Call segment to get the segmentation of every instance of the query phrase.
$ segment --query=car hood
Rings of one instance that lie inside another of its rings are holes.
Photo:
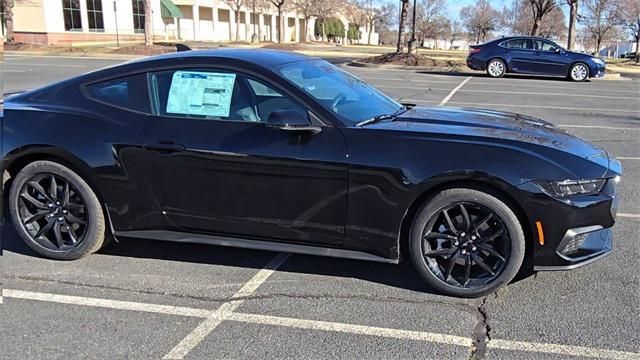
[[[376,124],[381,128],[392,130],[442,134],[483,138],[492,142],[498,142],[513,141],[536,145],[561,151],[593,161],[606,168],[609,164],[609,157],[605,150],[589,143],[548,122],[535,118],[518,114],[488,110],[441,107],[414,107],[399,116],[392,122]]]

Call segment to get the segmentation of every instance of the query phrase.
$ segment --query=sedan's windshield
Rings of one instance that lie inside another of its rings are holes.
[[[337,115],[351,125],[383,115],[395,114],[402,109],[402,105],[384,95],[368,84],[323,60],[314,60],[290,63],[276,69],[276,71],[318,101],[323,106]]]

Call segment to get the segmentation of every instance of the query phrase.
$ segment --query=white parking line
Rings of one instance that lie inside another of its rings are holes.
[[[203,318],[208,320],[212,318],[254,324],[259,324],[313,330],[413,340],[459,346],[470,347],[473,339],[453,335],[351,324],[243,313],[231,312],[228,307],[222,306],[217,310],[213,311],[184,307],[180,307],[103,299],[4,289],[3,293],[4,297],[105,308],[138,311]],[[487,344],[487,348],[522,351],[537,353],[559,354],[568,356],[591,357],[610,359],[640,360],[640,353],[559,344],[528,342],[497,339],[490,339]],[[237,293],[241,296],[250,295],[272,272],[286,260],[287,255],[280,255],[270,262],[273,269],[267,270],[267,266],[262,270]],[[224,304],[230,304],[236,301],[243,302],[239,299]]]
[[[539,353],[558,354],[568,356],[583,357],[587,357],[605,359],[632,360],[636,360],[640,359],[640,354],[620,351],[600,349],[588,347],[574,346],[557,344],[537,343],[495,339],[491,339],[487,344],[487,348],[507,350],[513,350]]]
[[[251,295],[263,283],[286,261],[290,254],[279,254],[272,260],[239,290],[232,296],[232,300],[223,304],[208,318],[199,325],[169,352],[163,359],[182,359],[206,337],[211,332],[224,320],[223,316],[232,312],[244,302],[243,298]]]
[[[609,99],[632,100],[637,101],[638,97],[603,96],[601,95],[574,94],[564,93],[555,93],[533,92],[504,91],[491,90],[462,89],[457,91],[461,92],[484,93],[506,94],[527,95],[553,96],[555,97],[578,97],[601,98]],[[420,90],[443,91],[449,91],[450,89],[427,87],[399,86],[376,85],[375,88],[382,88],[410,90]]]
[[[619,217],[630,218],[640,218],[640,214],[626,213],[617,213],[618,218]]]
[[[562,127],[577,128],[598,129],[619,130],[623,130],[640,131],[640,127],[637,128],[621,127],[599,126],[583,125],[560,124],[556,126],[558,126]]]
[[[311,320],[243,313],[232,313],[227,316],[227,320],[257,324],[288,327],[309,330],[315,330],[335,332],[402,339],[422,341],[468,347],[472,345],[473,341],[469,338],[458,336],[435,333],[395,329],[351,324]]]
[[[470,76],[466,78],[448,94],[439,104],[440,105],[445,105],[453,96],[459,90],[473,77]]]
[[[212,314],[212,310],[207,310],[183,307],[124,301],[84,297],[43,293],[8,289],[2,291],[2,297],[50,302],[65,304],[79,305],[104,308],[145,312],[172,315],[195,317],[207,317]]]
[[[587,108],[579,107],[581,108],[567,107],[560,107],[537,105],[504,104],[488,103],[483,103],[461,102],[453,101],[449,103],[451,104],[464,105],[477,106],[486,108],[488,106],[506,107],[527,108],[553,109],[562,110],[592,111],[610,112],[614,112],[631,113],[637,114],[639,110],[608,109],[598,108]],[[419,99],[406,99],[403,101],[422,102],[433,102]]]
[[[56,67],[62,67],[66,68],[71,67],[82,68],[86,68],[87,66],[88,65],[67,64],[61,64],[39,63],[23,63],[5,62],[4,65],[7,66],[35,66]]]
[[[602,93],[602,89],[597,88],[588,87],[582,86],[577,87],[561,86],[535,85],[538,83],[531,83],[531,80],[521,80],[527,83],[512,83],[496,82],[476,81],[474,80],[473,86],[495,86],[503,88],[508,87],[516,87],[520,88],[524,87],[529,88],[536,88],[558,90],[583,91],[590,91],[598,93]],[[401,77],[384,77],[361,75],[357,76],[369,82],[374,82],[371,80],[399,81],[413,83],[451,83],[454,81],[434,80],[415,77],[414,73],[411,78]],[[640,94],[640,91],[636,90],[605,89],[607,93],[621,93]],[[473,91],[473,89],[469,89],[468,91]],[[454,78],[450,76],[446,78]],[[422,76],[426,74],[419,74]],[[444,77],[438,77],[441,79]]]
[[[615,157],[619,160],[640,160],[640,157],[627,157],[621,156],[623,157]]]

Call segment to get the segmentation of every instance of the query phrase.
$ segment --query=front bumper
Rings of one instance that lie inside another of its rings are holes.
[[[609,255],[612,251],[612,233],[611,228],[603,229],[602,226],[597,225],[568,230],[556,249],[556,253],[561,260],[557,260],[557,265],[540,265],[534,266],[534,271],[565,270],[569,270],[581,267],[589,264]]]
[[[612,250],[612,231],[619,204],[616,180],[612,178],[607,181],[600,194],[574,198],[571,202],[555,199],[539,192],[534,185],[529,183],[521,185],[520,189],[528,193],[524,206],[531,222],[533,246],[533,266],[535,271],[554,270],[569,270],[589,264],[610,254]],[[538,221],[541,225],[544,241],[542,241],[536,225]]]
[[[606,69],[606,66],[602,65],[598,65],[593,67],[592,68],[590,71],[590,77],[595,78],[599,78],[604,77]]]

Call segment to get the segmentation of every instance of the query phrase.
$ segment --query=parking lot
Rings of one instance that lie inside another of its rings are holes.
[[[621,184],[621,206],[615,230],[614,254],[589,266],[569,272],[543,272],[520,279],[486,298],[467,300],[437,295],[420,282],[409,261],[396,265],[198,245],[125,239],[79,261],[64,262],[41,259],[19,239],[10,224],[3,227],[0,281],[4,289],[0,314],[0,358],[352,358],[407,358],[568,359],[577,358],[640,359],[640,109],[640,79],[573,83],[559,79],[516,77],[493,79],[482,76],[433,74],[416,71],[359,68],[339,64],[397,100],[429,106],[479,107],[527,114],[547,120],[602,147],[621,160],[625,171]],[[119,60],[6,55],[3,76],[5,93],[23,90],[123,61]]]

